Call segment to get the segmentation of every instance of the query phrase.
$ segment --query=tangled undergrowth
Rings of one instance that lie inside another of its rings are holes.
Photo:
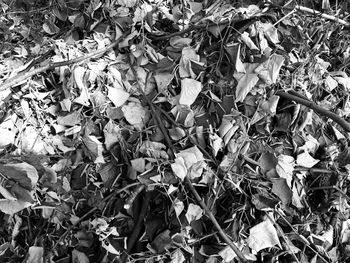
[[[349,134],[350,130],[350,87],[349,4],[345,1],[282,1],[207,1],[69,0],[38,1],[24,0],[0,0],[0,121],[0,262],[80,262],[301,262],[348,262],[350,258],[349,182],[350,164]]]

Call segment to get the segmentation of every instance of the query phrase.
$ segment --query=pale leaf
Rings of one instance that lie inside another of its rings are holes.
[[[147,140],[142,143],[139,150],[142,153],[146,154],[150,157],[155,158],[159,158],[168,159],[168,155],[165,151],[166,147],[163,143],[155,142]]]
[[[281,155],[278,156],[278,162],[276,166],[276,170],[278,175],[282,178],[285,178],[287,181],[288,186],[291,186],[292,176],[293,178],[293,173],[295,165],[295,161],[293,157],[291,156],[281,154]]]
[[[275,246],[276,245],[280,247],[281,247],[280,241],[279,241],[277,232],[273,224],[268,220],[260,223],[256,225],[249,230],[250,234],[247,240],[248,245],[253,251],[254,252],[258,252],[263,249],[266,248],[271,248]]]
[[[219,134],[222,139],[226,134],[233,126],[235,122],[234,118],[232,116],[228,115],[224,115],[222,119],[222,121],[219,128],[218,133]]]
[[[124,105],[123,104],[122,110],[126,119],[129,123],[130,125],[134,126],[137,130],[141,130],[144,126],[146,121],[146,117],[147,111],[144,107],[142,107],[141,103],[133,102],[129,102],[128,104]]]
[[[212,152],[214,157],[216,157],[219,150],[221,150],[221,149],[223,145],[223,141],[216,133],[212,133],[208,135],[210,136],[209,137],[210,145],[212,148]]]
[[[315,159],[307,152],[303,152],[297,156],[297,160],[296,161],[297,165],[299,165],[303,167],[310,168],[311,168],[319,162],[319,160]]]
[[[257,46],[255,44],[251,39],[249,36],[250,35],[246,32],[244,32],[244,33],[240,35],[240,38],[244,44],[245,43],[249,48],[249,49],[254,50],[259,50]]]
[[[30,246],[28,252],[28,259],[27,257],[26,263],[42,263],[43,261],[43,257],[44,251],[43,247],[34,246]]]
[[[19,177],[15,177],[14,173],[9,174],[5,174],[10,178],[13,179],[17,182],[19,183],[26,188],[31,189],[37,184],[39,177],[38,173],[35,167],[27,163],[23,162],[21,163],[6,164],[3,166],[9,168],[13,171],[17,173]],[[31,186],[27,185],[27,181],[28,177],[31,183]],[[19,173],[23,174],[21,175],[23,176],[19,176]]]
[[[158,88],[158,92],[163,92],[167,91],[167,88],[168,86],[171,82],[174,77],[174,75],[170,73],[164,72],[157,72],[154,76]]]
[[[110,253],[117,255],[121,254],[120,253],[119,251],[115,249],[111,243],[107,243],[106,240],[104,240],[100,243],[102,243],[102,247],[108,251]]]
[[[229,262],[233,261],[236,256],[236,254],[232,249],[230,246],[226,246],[224,249],[220,250],[218,254],[223,258],[224,262]]]
[[[173,203],[173,206],[177,217],[181,216],[180,215],[184,209],[184,203],[178,199],[176,198]]]
[[[108,97],[116,107],[120,107],[120,106],[124,105],[124,103],[128,100],[129,96],[130,96],[128,92],[127,92],[122,89],[111,87],[108,86]]]
[[[185,47],[184,49],[183,47],[181,59],[179,65],[179,73],[181,78],[187,78],[192,77],[190,78],[195,78],[196,76],[193,72],[191,68],[191,61],[199,61],[199,56],[196,52],[192,47]]]
[[[255,73],[246,73],[248,74],[244,74],[243,77],[240,78],[236,87],[236,91],[235,93],[236,97],[235,101],[238,102],[243,102],[243,101],[247,95],[257,83],[259,79],[258,75]]]
[[[89,100],[89,96],[86,78],[85,76],[86,72],[86,70],[84,67],[78,66],[73,71],[73,76],[76,84],[80,91],[80,96],[73,101],[84,106],[88,106],[90,105]]]
[[[202,217],[203,213],[203,212],[202,208],[197,205],[190,203],[187,210],[185,217],[186,216],[187,221],[190,223],[194,220],[198,220]]]
[[[180,178],[183,181],[185,178],[187,174],[187,169],[185,165],[184,160],[184,159],[180,157],[175,159],[175,163],[171,164],[171,167],[176,176]]]
[[[330,92],[335,89],[338,85],[338,83],[333,77],[329,76],[327,76],[324,81],[325,87],[328,92]]]
[[[131,163],[132,168],[136,170],[136,171],[141,173],[145,171],[145,159],[143,158],[136,158],[138,159],[134,159],[130,161]]]
[[[105,139],[104,145],[105,144],[107,150],[111,150],[110,149],[115,143],[119,142],[122,137],[120,127],[114,121],[110,120],[106,125],[103,130]]]
[[[83,138],[83,142],[86,147],[89,151],[93,161],[96,163],[104,163],[104,159],[102,154],[103,150],[103,146],[101,142],[94,136],[88,135],[90,136],[85,135]]]
[[[26,208],[31,206],[32,204],[28,202],[17,200],[17,201],[2,199],[0,201],[0,211],[1,211],[6,214],[10,214],[11,215],[16,213]]]
[[[86,254],[75,249],[72,252],[72,262],[79,263],[88,263],[90,262],[88,256],[87,258]]]
[[[186,78],[181,80],[181,91],[179,99],[179,104],[191,106],[194,102],[201,91],[202,89],[202,83],[193,79]]]
[[[276,83],[280,70],[284,62],[284,58],[282,55],[274,54],[268,59],[268,60],[260,65],[256,68],[255,72],[257,72],[260,79],[264,81],[265,83],[270,85]]]
[[[182,252],[181,253],[181,249],[177,249],[171,256],[171,263],[183,263],[185,260],[185,258]]]
[[[1,133],[0,140],[0,148],[2,148],[8,145],[13,144],[14,144],[15,140],[16,133],[13,131],[9,129],[5,128],[0,128],[0,135]]]
[[[180,36],[175,36],[170,38],[169,43],[172,47],[180,49],[183,48],[187,47],[191,44],[192,40],[191,38],[184,38]],[[197,55],[195,51],[196,50],[191,49],[193,56],[196,59],[198,59]],[[183,54],[190,53],[187,51],[185,51]]]
[[[194,147],[191,147],[187,149],[181,151],[177,156],[183,156],[183,154],[190,153],[194,154],[196,159],[196,161],[200,161],[204,160],[202,152],[199,150],[197,146],[192,146]]]

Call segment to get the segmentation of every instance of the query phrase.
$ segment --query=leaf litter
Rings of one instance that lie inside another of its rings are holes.
[[[0,22],[2,34],[0,61],[0,192],[1,228],[0,259],[5,262],[180,262],[346,262],[349,257],[349,198],[348,193],[350,164],[349,141],[349,73],[348,5],[343,1],[319,1],[315,4],[295,1],[150,1],[146,2],[132,1],[56,1],[53,6],[31,1],[2,1]]]

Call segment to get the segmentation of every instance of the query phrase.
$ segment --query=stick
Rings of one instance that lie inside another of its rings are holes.
[[[204,202],[197,192],[189,178],[186,175],[185,181],[190,189],[191,193],[194,195],[196,200],[205,211],[217,230],[218,230],[219,234],[226,243],[226,244],[230,246],[233,251],[234,251],[241,262],[246,263],[248,262],[243,253],[239,249],[231,240],[226,234],[220,226],[212,212],[209,210]],[[146,95],[143,91],[138,81],[137,84],[139,91],[143,96],[149,105],[151,109],[152,114],[155,118],[158,123],[159,127],[163,134],[166,142],[169,148],[172,153],[172,159],[175,155],[175,148],[171,141],[163,122],[162,122],[158,112],[156,111],[154,106],[150,99]],[[131,68],[137,80],[138,76],[136,71],[132,66]],[[146,87],[148,83],[146,80]]]
[[[0,87],[0,91],[3,91],[14,86],[19,84],[29,78],[40,73],[59,67],[66,66],[78,63],[83,61],[97,56],[102,55],[109,50],[110,50],[119,44],[130,32],[128,30],[124,32],[122,36],[117,39],[105,48],[97,50],[88,54],[74,59],[58,62],[48,63],[48,64],[22,74],[21,73],[5,81]]]
[[[337,22],[345,26],[346,27],[350,27],[350,23],[347,22],[334,16],[322,13],[313,9],[312,9],[298,5],[296,5],[295,8],[296,9],[300,11],[306,12],[312,14],[320,16],[323,18],[336,22]]]
[[[297,96],[288,93],[283,91],[277,91],[276,94],[277,95],[305,106],[312,109],[318,113],[327,117],[331,119],[340,125],[346,132],[350,132],[350,123],[345,120],[338,115],[322,107],[315,104],[315,103]]]
[[[196,30],[208,27],[231,25],[234,27],[236,23],[237,24],[246,22],[247,23],[240,28],[236,31],[242,32],[246,30],[250,25],[254,23],[256,18],[249,18],[249,19],[238,21],[233,22],[231,21],[224,21],[217,23],[213,23],[213,22],[201,24],[193,25],[186,29],[170,34],[162,36],[159,36],[153,37],[150,39],[159,41],[160,40],[165,40],[175,36],[183,35],[183,34]]]
[[[126,252],[122,254],[121,258],[121,262],[127,262],[128,256],[128,255],[131,251],[135,245],[137,240],[139,239],[139,236],[142,229],[142,224],[146,216],[151,196],[150,192],[146,192],[141,205],[142,205],[140,213],[139,213],[137,221],[132,232],[128,238],[127,243],[127,247]]]
[[[186,175],[185,180],[185,182],[194,196],[197,202],[202,208],[206,213],[209,218],[212,222],[216,229],[217,229],[220,236],[231,249],[235,252],[237,256],[241,261],[245,263],[248,262],[245,257],[244,255],[239,249],[231,240],[223,230],[217,221],[215,217],[212,212],[208,208],[201,197],[199,195],[189,178]]]

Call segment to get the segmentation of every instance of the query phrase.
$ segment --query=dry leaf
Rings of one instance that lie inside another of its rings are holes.
[[[141,104],[141,103],[134,102],[130,102],[124,106],[123,105],[122,110],[127,121],[138,130],[142,130],[147,120],[147,111]]]
[[[238,81],[238,83],[235,89],[236,89],[235,96],[236,94],[236,98],[235,101],[238,102],[243,102],[247,95],[257,83],[259,80],[259,78],[257,74],[255,73],[246,73],[248,74],[244,74]]]
[[[90,262],[88,256],[87,258],[86,254],[75,249],[72,252],[72,262],[77,263],[88,263]]]
[[[30,246],[28,252],[28,257],[26,261],[24,262],[29,263],[43,263],[43,259],[44,251],[43,247],[34,246]]]
[[[94,136],[90,135],[84,135],[83,139],[82,139],[84,144],[89,151],[89,153],[94,163],[105,163],[104,158],[102,154],[103,150],[103,146],[101,142]]]
[[[111,87],[108,86],[108,97],[116,107],[120,107],[120,106],[124,105],[124,103],[128,100],[129,96],[130,96],[128,92],[127,92],[122,89]]]
[[[187,211],[185,215],[187,220],[189,224],[194,220],[198,220],[202,217],[203,213],[204,212],[202,208],[197,205],[190,203],[188,207]]]
[[[271,248],[275,246],[276,245],[280,247],[281,249],[281,245],[278,237],[277,232],[273,224],[268,220],[266,220],[256,225],[249,230],[250,234],[247,240],[248,246],[256,253],[265,248]]]
[[[201,91],[202,89],[202,83],[192,79],[186,78],[181,80],[181,91],[179,100],[179,104],[190,106],[192,105]]]

